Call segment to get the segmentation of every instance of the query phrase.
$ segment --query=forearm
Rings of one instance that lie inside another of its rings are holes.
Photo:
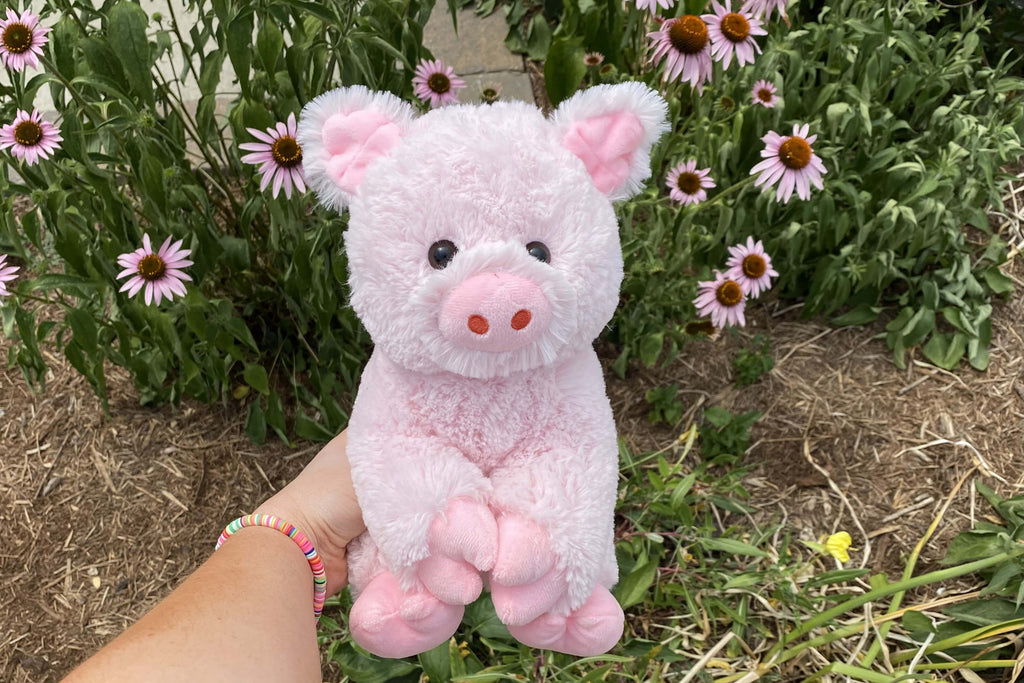
[[[308,681],[322,681],[313,614],[312,575],[308,562],[295,542],[277,530],[255,527],[239,530],[170,596],[66,679],[66,683],[137,681],[188,681],[192,683],[237,680],[249,683]]]

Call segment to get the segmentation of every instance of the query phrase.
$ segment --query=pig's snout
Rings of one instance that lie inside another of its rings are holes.
[[[551,321],[551,305],[539,286],[529,279],[505,273],[483,273],[469,278],[452,289],[443,304],[440,319],[440,328],[446,338],[464,347],[491,352],[504,352],[524,347],[541,335]]]

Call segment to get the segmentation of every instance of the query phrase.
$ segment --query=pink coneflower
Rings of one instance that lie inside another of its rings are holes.
[[[698,282],[698,295],[693,301],[699,315],[710,315],[713,325],[719,329],[731,325],[745,326],[744,312],[745,304],[745,294],[739,283],[715,270],[716,279],[711,281]]]
[[[252,164],[260,164],[258,171],[262,176],[259,190],[263,191],[273,181],[272,195],[275,199],[283,186],[287,198],[291,198],[293,185],[300,193],[306,191],[302,167],[302,149],[296,139],[296,119],[294,113],[288,116],[287,123],[278,122],[275,127],[267,128],[265,133],[253,128],[247,128],[248,132],[262,142],[241,143],[238,148],[253,152],[241,157],[241,161]]]
[[[40,159],[46,159],[58,149],[58,143],[62,141],[62,137],[55,125],[42,119],[38,111],[34,109],[31,114],[23,110],[18,110],[13,123],[5,125],[0,129],[0,150],[11,148],[14,155],[23,160],[29,165],[33,165]]]
[[[691,204],[696,204],[707,199],[706,188],[712,188],[716,186],[713,180],[708,176],[710,168],[698,170],[694,159],[679,164],[670,170],[666,177],[666,185],[670,190],[670,198],[684,205]]]
[[[6,10],[7,20],[0,19],[0,58],[5,66],[14,71],[21,71],[28,65],[38,69],[38,56],[42,55],[42,46],[49,42],[45,35],[52,29],[38,24],[39,17],[26,9],[20,16],[10,8]]]
[[[647,10],[653,14],[658,6],[664,9],[668,9],[672,7],[674,0],[635,0],[636,7],[640,10]]]
[[[120,255],[116,262],[125,269],[116,278],[132,276],[121,287],[119,291],[127,291],[130,298],[144,288],[144,300],[147,305],[154,303],[158,305],[163,297],[172,300],[174,294],[184,296],[186,292],[184,281],[191,281],[191,277],[180,270],[194,263],[186,258],[191,250],[180,248],[182,244],[181,240],[171,244],[171,237],[167,238],[159,250],[154,252],[148,234],[144,234],[142,247],[134,251]]]
[[[779,275],[771,266],[771,258],[765,251],[760,240],[755,243],[752,237],[748,237],[746,244],[740,244],[727,248],[731,255],[726,264],[728,268],[724,276],[739,283],[745,294],[755,299],[763,292],[771,288],[771,278]]]
[[[766,190],[778,181],[777,199],[787,204],[795,188],[800,199],[807,200],[810,195],[810,187],[823,188],[822,177],[826,170],[821,160],[813,151],[811,145],[816,139],[816,135],[808,136],[809,125],[794,124],[792,136],[782,136],[770,130],[762,139],[767,145],[760,155],[766,158],[751,169],[750,174],[761,173],[754,185],[761,186]]]
[[[776,95],[776,87],[770,82],[766,80],[758,80],[754,85],[752,89],[752,96],[754,103],[759,104],[767,108],[774,108],[779,98]]]
[[[16,278],[16,274],[19,269],[17,266],[10,266],[6,265],[7,255],[3,254],[0,254],[0,298],[10,294],[6,286],[6,283],[15,279]]]
[[[654,50],[652,56],[656,62],[665,56],[665,67],[664,80],[672,80],[680,76],[692,86],[701,89],[710,78],[712,70],[712,62],[708,27],[700,17],[693,15],[684,15],[678,18],[664,20],[659,31],[648,33]]]
[[[760,20],[743,11],[733,12],[715,0],[711,3],[714,13],[702,15],[702,18],[707,24],[711,42],[711,52],[714,59],[721,62],[724,68],[729,68],[734,52],[739,66],[754,62],[755,52],[760,53],[761,49],[754,40],[753,36],[767,34]]]
[[[747,0],[743,5],[741,10],[755,16],[767,19],[773,11],[777,11],[789,25],[789,19],[786,13],[786,8],[789,0]]]
[[[457,91],[467,86],[465,82],[456,76],[452,68],[447,66],[440,60],[422,60],[415,70],[415,75],[412,81],[415,95],[423,101],[428,103],[432,109],[458,102]]]

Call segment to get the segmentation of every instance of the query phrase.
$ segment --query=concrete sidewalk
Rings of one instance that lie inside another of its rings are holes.
[[[435,57],[454,69],[455,73],[466,81],[467,87],[459,93],[461,103],[479,103],[481,88],[497,84],[501,89],[501,99],[523,101],[534,104],[532,84],[526,70],[523,56],[510,53],[503,43],[508,31],[503,12],[497,11],[486,17],[479,17],[471,10],[461,10],[458,14],[458,35],[454,30],[451,16],[445,3],[438,0],[424,31],[424,44]]]

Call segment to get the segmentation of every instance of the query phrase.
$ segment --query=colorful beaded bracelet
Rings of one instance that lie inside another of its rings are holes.
[[[271,515],[257,513],[238,518],[229,523],[219,536],[215,549],[219,549],[228,537],[245,527],[261,526],[270,528],[282,532],[294,541],[300,548],[304,554],[313,572],[313,585],[314,613],[315,621],[319,621],[326,596],[326,576],[323,562],[307,536],[292,524]]]

